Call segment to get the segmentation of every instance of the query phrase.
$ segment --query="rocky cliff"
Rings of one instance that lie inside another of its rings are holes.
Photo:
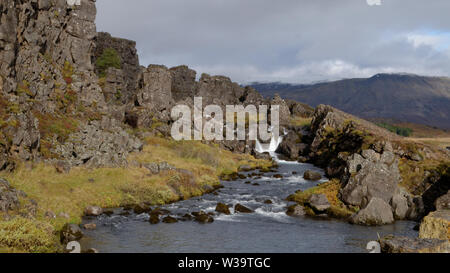
[[[135,42],[113,37],[107,33],[97,33],[95,24],[96,8],[94,0],[69,1],[65,0],[32,0],[22,1],[4,0],[0,7],[0,170],[13,169],[16,161],[44,161],[63,166],[67,171],[71,166],[86,165],[91,167],[108,166],[122,166],[127,164],[126,158],[129,153],[142,149],[141,139],[149,135],[160,134],[169,136],[171,121],[170,110],[177,102],[193,106],[193,96],[202,96],[204,105],[215,103],[222,106],[240,104],[267,104],[274,103],[282,105],[282,117],[286,122],[290,116],[290,110],[296,103],[289,104],[277,96],[274,101],[267,101],[254,89],[240,86],[226,77],[203,74],[196,82],[196,72],[186,66],[169,68],[160,65],[140,66]],[[224,148],[239,152],[251,152],[250,143],[230,142],[222,144]]]

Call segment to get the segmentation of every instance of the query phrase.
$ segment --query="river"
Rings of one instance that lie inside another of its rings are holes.
[[[400,236],[417,237],[417,232],[413,230],[416,223],[407,221],[399,221],[394,224],[380,227],[366,227],[353,225],[338,220],[303,217],[290,217],[285,214],[286,208],[290,203],[285,201],[286,197],[298,190],[305,190],[327,180],[312,182],[303,179],[303,173],[308,170],[318,171],[323,174],[323,170],[308,164],[279,160],[273,152],[274,143],[264,150],[270,150],[280,165],[276,173],[260,173],[261,177],[242,179],[223,183],[224,187],[218,191],[218,195],[210,194],[161,207],[170,211],[172,216],[179,217],[184,214],[197,211],[213,212],[218,202],[233,205],[239,203],[252,209],[256,213],[246,214],[233,213],[229,215],[216,215],[212,224],[202,224],[191,221],[181,221],[177,223],[150,225],[147,214],[123,216],[119,215],[122,209],[117,209],[112,216],[103,215],[97,218],[85,219],[85,222],[97,224],[97,230],[85,230],[85,237],[81,242],[83,248],[94,248],[103,253],[111,252],[116,253],[212,253],[354,253],[367,252],[366,246],[369,241],[375,240],[380,236],[391,234]],[[274,174],[281,174],[284,178],[273,178]],[[271,200],[273,204],[264,204],[265,200]]]

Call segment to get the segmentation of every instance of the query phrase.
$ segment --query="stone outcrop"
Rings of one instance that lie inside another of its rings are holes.
[[[317,214],[326,213],[326,212],[331,206],[327,198],[324,194],[312,194],[309,199],[307,204],[310,207],[314,210],[315,214]]]
[[[382,199],[375,197],[370,200],[370,201],[366,207],[351,217],[350,222],[354,224],[372,226],[389,224],[394,222],[394,217],[390,206]]]
[[[423,239],[437,239],[450,241],[450,210],[442,210],[433,212],[424,218],[420,226],[420,230],[419,237]]]
[[[0,212],[4,212],[8,213],[9,210],[14,210],[20,207],[19,195],[18,191],[11,187],[8,181],[1,178],[0,179]]]
[[[450,253],[450,241],[446,240],[430,239],[416,239],[405,237],[395,237],[391,235],[385,237],[380,240],[381,250],[384,253]]]
[[[111,120],[105,117],[102,122],[94,121],[82,127],[78,132],[71,134],[68,140],[63,144],[54,143],[53,152],[59,155],[61,159],[73,166],[77,166],[84,165],[90,167],[99,167],[103,166],[116,167],[127,165],[127,157],[129,153],[142,150],[143,144],[139,139],[132,137],[118,125],[116,120]]]
[[[361,207],[365,207],[371,199],[375,197],[384,200],[388,205],[396,192],[398,184],[400,180],[400,175],[398,167],[398,162],[395,156],[390,150],[390,148],[385,148],[384,152],[381,154],[371,150],[365,150],[361,154],[354,154],[348,159],[346,168],[348,180],[345,184],[341,191],[341,199],[347,204]]]
[[[122,159],[127,152],[137,150],[125,144],[119,138],[131,139],[121,125],[109,127],[100,126],[101,120],[100,116],[106,114],[122,122],[124,114],[116,113],[107,107],[105,99],[118,95],[118,90],[125,92],[129,87],[120,86],[124,80],[128,85],[127,71],[111,70],[105,82],[108,91],[104,95],[92,62],[98,40],[95,23],[96,9],[95,0],[68,1],[64,0],[48,1],[20,1],[4,0],[0,6],[0,69],[1,87],[0,98],[2,109],[8,109],[7,113],[0,113],[1,118],[9,121],[9,125],[2,129],[0,135],[0,169],[12,166],[10,158],[17,158],[21,160],[47,160],[60,154],[60,159],[76,165],[97,161],[91,166],[104,165],[122,165],[127,163]],[[111,153],[113,160],[109,160],[107,156],[98,156],[87,150],[100,148],[99,153]],[[77,120],[77,128],[69,128],[73,132],[65,131],[68,126],[62,118],[73,124],[72,120]],[[74,139],[87,139],[89,143],[73,142]],[[128,62],[137,63],[136,59],[124,58]],[[2,143],[2,136],[13,141]],[[71,154],[86,156],[82,160]],[[49,157],[49,149],[55,153]],[[89,139],[94,135],[100,139]],[[65,136],[72,133],[70,137]]]
[[[290,122],[291,118],[291,114],[288,103],[284,100],[277,94],[276,94],[269,104],[274,105],[279,105],[279,119],[280,125],[285,126],[287,126]]]
[[[171,68],[170,70],[172,77],[172,88],[171,90],[174,101],[181,101],[187,98],[192,98],[196,95],[197,89],[196,75],[196,71],[193,70],[183,65],[184,66],[179,66]]]
[[[126,103],[132,101],[137,91],[141,72],[141,68],[139,63],[139,59],[136,48],[136,43],[137,42],[125,39],[113,37],[108,33],[99,32],[95,40],[95,49],[93,55],[95,63],[99,57],[103,54],[104,50],[110,48],[115,50],[119,55],[121,62],[121,68],[116,71],[114,70],[106,72],[106,81],[108,82],[111,78],[115,78],[116,84],[120,83],[121,96],[118,98],[122,103]],[[98,68],[97,68],[95,73],[99,74]]]

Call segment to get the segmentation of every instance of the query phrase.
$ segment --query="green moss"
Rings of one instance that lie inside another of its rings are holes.
[[[101,56],[97,59],[96,63],[96,67],[99,73],[100,78],[101,77],[105,77],[107,69],[111,67],[118,69],[122,68],[121,67],[121,60],[116,50],[112,48],[106,48],[103,52]]]

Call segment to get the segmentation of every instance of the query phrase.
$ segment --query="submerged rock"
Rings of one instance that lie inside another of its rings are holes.
[[[354,224],[373,226],[379,225],[390,224],[394,222],[394,218],[391,207],[383,200],[375,197],[376,198],[372,198],[367,207],[361,210],[350,218],[350,222]]]
[[[167,216],[163,218],[162,222],[165,223],[171,224],[172,223],[176,223],[179,221],[173,217],[169,216]]]
[[[151,214],[149,220],[150,224],[158,224],[160,222],[159,215],[155,214]]]

